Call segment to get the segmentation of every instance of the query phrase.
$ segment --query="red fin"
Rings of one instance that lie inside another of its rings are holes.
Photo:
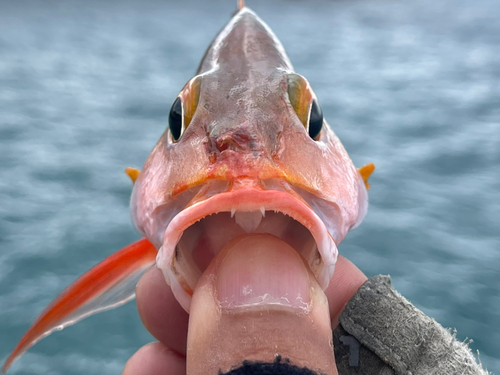
[[[135,286],[142,275],[155,261],[157,253],[156,248],[146,239],[144,238],[129,245],[110,256],[76,280],[51,302],[49,306],[41,313],[33,324],[24,335],[12,353],[7,359],[2,369],[3,373],[27,350],[38,341],[54,331],[59,330],[95,313],[119,306],[131,300],[135,295]]]

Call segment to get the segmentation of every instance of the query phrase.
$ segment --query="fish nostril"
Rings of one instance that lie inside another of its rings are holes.
[[[215,139],[215,144],[219,152],[222,152],[226,150],[241,151],[250,150],[250,143],[253,143],[251,138],[247,134],[234,133],[229,134],[225,134],[220,136]]]
[[[253,135],[247,129],[232,129],[221,134],[214,136],[213,134],[210,138],[210,142],[212,147],[212,152],[221,153],[228,150],[246,153],[250,152],[261,151],[262,146],[262,142],[259,141],[259,138]]]
[[[216,142],[216,146],[219,152],[222,152],[230,148],[231,144],[231,143],[235,143],[230,137],[224,136],[222,137],[217,138]]]

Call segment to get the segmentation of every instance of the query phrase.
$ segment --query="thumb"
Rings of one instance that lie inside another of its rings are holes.
[[[333,351],[331,324],[327,299],[302,257],[288,244],[269,234],[253,234],[239,237],[228,243],[212,262],[200,279],[194,293],[191,304],[187,348],[187,375],[215,375],[248,366],[272,366],[296,366],[301,369],[305,367],[319,374],[337,375]],[[249,370],[255,373],[266,371],[261,367],[261,371]]]

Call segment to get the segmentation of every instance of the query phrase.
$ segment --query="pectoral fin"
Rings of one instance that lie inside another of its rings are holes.
[[[140,170],[131,167],[127,167],[125,170],[125,173],[129,176],[133,183],[135,183],[135,182],[138,177],[140,173]]]
[[[157,251],[147,239],[144,238],[129,245],[110,256],[76,280],[51,302],[49,306],[41,313],[33,324],[24,335],[1,369],[3,373],[27,350],[38,341],[55,331],[60,330],[98,312],[114,308],[124,304],[135,297],[135,287],[140,278],[149,267],[155,262]]]
[[[368,183],[368,179],[375,169],[375,165],[373,163],[369,163],[358,169],[358,170],[362,177],[365,185],[366,189],[369,189],[370,188],[370,184]]]

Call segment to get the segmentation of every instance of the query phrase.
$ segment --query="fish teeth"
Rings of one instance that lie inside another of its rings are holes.
[[[261,223],[263,216],[262,211],[255,211],[251,212],[235,212],[234,216],[236,223],[247,233],[251,233],[255,231]]]
[[[231,218],[233,218],[235,214],[236,210],[233,206],[231,209]]]
[[[265,217],[265,208],[266,207],[262,206],[260,207],[260,211],[262,215],[262,217]]]

